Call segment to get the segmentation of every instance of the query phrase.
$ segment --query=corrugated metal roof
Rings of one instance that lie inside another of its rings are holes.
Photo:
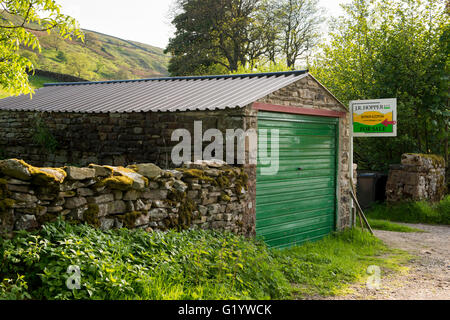
[[[31,99],[26,95],[5,98],[0,100],[0,110],[58,112],[101,113],[144,112],[165,112],[203,110],[210,110],[243,107],[306,76],[308,71],[293,71],[258,74],[190,77],[155,78],[136,80],[66,83],[48,84],[37,90]]]

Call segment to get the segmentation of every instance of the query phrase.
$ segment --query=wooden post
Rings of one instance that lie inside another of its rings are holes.
[[[361,223],[362,225],[362,221],[364,221],[364,225],[365,224],[372,235],[374,234],[372,229],[371,229],[370,225],[367,220],[360,206],[356,196],[354,192],[354,186],[352,181],[351,183],[351,188],[352,186],[351,195],[352,197],[357,209],[359,212],[360,219],[362,220]]]

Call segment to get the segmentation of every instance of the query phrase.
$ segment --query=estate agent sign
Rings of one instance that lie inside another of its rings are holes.
[[[352,132],[354,137],[393,137],[397,136],[397,99],[379,99],[375,100],[368,100],[350,101],[350,107],[352,114]]]

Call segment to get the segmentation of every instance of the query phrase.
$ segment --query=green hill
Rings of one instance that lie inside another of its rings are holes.
[[[105,80],[132,79],[162,76],[168,75],[167,69],[169,57],[163,53],[163,49],[137,42],[125,40],[89,30],[83,30],[85,35],[85,41],[75,40],[63,40],[55,31],[50,34],[46,32],[32,32],[39,38],[42,49],[40,53],[30,48],[22,48],[21,53],[32,61],[36,69],[52,71],[58,73],[67,74],[92,81]],[[0,11],[0,19],[18,19]]]
[[[124,40],[92,31],[84,30],[85,36],[85,41],[75,40],[63,40],[55,33],[35,33],[39,38],[42,49],[41,53],[34,52],[28,49],[23,49],[24,54],[32,60],[37,68],[65,74],[69,74],[89,80],[110,80],[143,78],[167,75],[167,68],[169,57],[163,53],[163,49],[131,41]]]

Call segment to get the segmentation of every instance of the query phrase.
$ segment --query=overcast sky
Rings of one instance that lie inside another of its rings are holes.
[[[125,1],[113,0],[58,0],[57,3],[62,5],[63,13],[70,15],[77,19],[80,23],[82,28],[92,30],[125,39],[132,40],[164,48],[167,44],[174,30],[170,24],[170,20],[168,14],[172,0],[129,0]],[[338,3],[347,3],[351,0],[319,0],[320,6],[325,8],[328,16],[335,16],[342,13]]]

